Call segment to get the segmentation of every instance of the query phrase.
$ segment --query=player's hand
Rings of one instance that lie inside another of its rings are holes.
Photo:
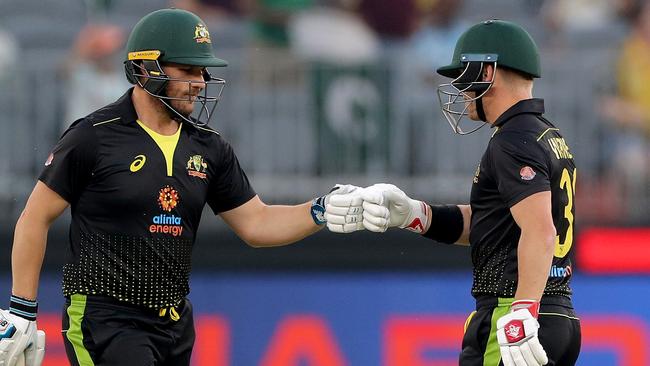
[[[548,358],[545,351],[540,343],[538,336],[539,325],[537,318],[539,302],[532,300],[519,300],[512,303],[510,313],[498,319],[497,324],[497,339],[500,346],[501,355],[504,366],[541,366],[548,364]]]
[[[327,222],[327,226],[330,231],[340,233],[347,233],[363,229],[362,216],[363,211],[361,193],[363,189],[359,187],[350,185],[336,185],[330,194],[327,195],[324,216]]]
[[[409,198],[402,190],[391,184],[385,184],[381,183],[365,188],[362,193],[363,203],[363,224],[366,229],[376,232],[383,232],[392,227],[398,227],[419,233],[423,233],[428,227],[430,218],[429,207],[426,203]]]
[[[353,199],[352,197],[359,195],[361,188],[357,186],[346,184],[336,184],[328,194],[317,198],[312,201],[311,213],[315,223],[319,225],[326,224],[331,231],[343,233],[363,229],[361,222],[361,198]],[[332,206],[328,214],[326,211],[328,206]],[[358,203],[352,204],[353,201]]]
[[[38,330],[35,321],[31,321],[10,313],[9,311],[0,309],[0,366],[15,366],[20,359],[24,358],[25,362],[25,366],[40,366],[43,360],[45,349],[45,334],[42,330]]]

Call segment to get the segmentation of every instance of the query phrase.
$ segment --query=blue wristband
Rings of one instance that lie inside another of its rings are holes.
[[[12,295],[10,299],[10,303],[9,310],[10,313],[21,317],[30,321],[35,321],[36,319],[38,309],[38,305],[37,301],[25,299],[17,296]]]
[[[316,198],[312,201],[310,212],[314,221],[317,225],[321,225],[326,224],[326,220],[324,215],[325,213],[325,195],[320,197]]]

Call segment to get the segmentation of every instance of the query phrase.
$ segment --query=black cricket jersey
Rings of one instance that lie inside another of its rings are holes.
[[[107,295],[128,303],[149,308],[159,308],[177,305],[189,292],[190,257],[202,211],[206,202],[216,214],[238,207],[253,198],[255,194],[230,145],[212,129],[181,122],[178,132],[171,136],[162,136],[149,129],[138,120],[131,98],[132,88],[117,101],[75,122],[62,136],[49,157],[39,179],[71,204],[71,218],[68,258],[63,271],[63,292],[66,297],[77,293]]]
[[[544,191],[552,191],[552,214],[557,233],[553,262],[544,294],[571,297],[570,278],[572,273],[571,256],[574,229],[576,168],[569,147],[557,128],[543,116],[544,104],[543,99],[530,99],[518,102],[499,117],[495,123],[496,130],[489,143],[474,177],[470,202],[472,211],[470,231],[470,240],[474,275],[472,293],[475,297],[484,295],[508,298],[514,296],[517,288],[518,270],[517,249],[521,231],[511,214],[510,208],[530,195]]]

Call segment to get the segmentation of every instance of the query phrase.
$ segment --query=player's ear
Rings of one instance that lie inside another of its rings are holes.
[[[482,72],[482,81],[489,81],[493,80],[494,70],[495,72],[494,64],[485,64],[481,72]]]

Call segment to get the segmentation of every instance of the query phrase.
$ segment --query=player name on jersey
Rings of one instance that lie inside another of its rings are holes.
[[[554,137],[547,140],[549,144],[557,159],[572,159],[573,157],[569,150],[569,148],[566,142],[563,138]]]

